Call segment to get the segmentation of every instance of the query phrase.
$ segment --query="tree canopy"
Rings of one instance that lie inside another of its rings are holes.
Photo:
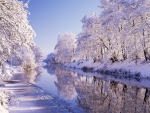
[[[0,55],[1,55],[0,59],[0,63],[2,64],[13,56],[22,57],[22,51],[24,50],[28,50],[30,51],[32,46],[34,46],[33,38],[36,35],[30,24],[29,20],[27,18],[29,13],[25,8],[29,7],[28,6],[28,4],[22,4],[24,3],[17,0],[1,0],[0,3],[0,40]]]
[[[130,60],[134,60],[137,62],[138,59],[143,61],[147,61],[150,60],[150,1],[146,0],[100,0],[100,10],[101,8],[99,15],[93,14],[89,17],[85,16],[81,21],[83,25],[82,27],[82,31],[76,36],[77,40],[75,44],[77,45],[73,54],[72,59],[78,60],[83,59],[93,59],[93,62],[101,62],[99,61],[105,62],[109,61],[113,63],[117,61]],[[61,44],[61,51],[66,51],[66,47]],[[56,56],[62,52],[57,51],[57,52]],[[68,54],[64,54],[66,58]],[[59,57],[62,58],[64,57]]]

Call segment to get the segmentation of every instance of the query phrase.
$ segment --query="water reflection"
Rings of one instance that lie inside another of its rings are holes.
[[[89,113],[149,113],[150,111],[150,90],[148,87],[138,86],[132,84],[120,82],[113,80],[107,79],[104,77],[98,77],[93,75],[89,76],[82,76],[81,74],[77,74],[73,72],[63,68],[57,67],[55,71],[56,76],[57,78],[57,82],[55,82],[56,85],[58,89],[59,95],[71,100],[77,96],[77,98],[76,102],[84,108],[88,110]]]
[[[26,78],[28,82],[34,84],[38,82],[41,76],[42,70],[41,72],[41,67],[37,67],[36,69],[32,69],[32,70],[25,71]]]
[[[150,106],[149,104],[150,100],[149,96],[150,92],[147,88],[133,86],[129,84],[123,84],[118,82],[112,81],[105,81],[99,78],[93,77],[93,79],[92,83],[87,81],[79,81],[75,86],[78,93],[78,103],[83,106],[89,109],[89,112],[96,113],[102,112],[109,113],[121,113],[145,113],[150,111]]]
[[[46,69],[47,69],[47,73],[49,73],[51,75],[55,75],[55,71],[57,66],[55,65],[50,65],[52,66],[47,65],[43,67]]]
[[[75,97],[76,97],[77,94],[74,86],[74,83],[76,79],[75,79],[77,75],[76,74],[66,70],[59,67],[57,67],[55,71],[55,73],[57,77],[57,82],[55,82],[56,85],[58,89],[59,95],[60,96],[62,96],[66,98],[66,99],[70,99],[71,100]]]

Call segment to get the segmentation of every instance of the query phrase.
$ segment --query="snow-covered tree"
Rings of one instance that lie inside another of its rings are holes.
[[[150,20],[149,22],[150,16],[150,1],[144,0],[132,0],[134,1],[129,0],[125,3],[129,5],[124,9],[124,15],[126,15],[127,24],[126,25],[126,29],[123,30],[127,33],[128,31],[128,38],[130,38],[129,40],[133,42],[130,47],[130,51],[131,51],[130,57],[134,57],[135,56],[139,58],[143,58],[147,61],[150,57],[149,41],[150,41],[149,33],[150,29]]]
[[[56,47],[55,45],[55,50],[56,54],[55,61],[59,63],[64,63],[71,62],[71,60],[74,54],[74,51],[76,47],[75,40],[76,42],[75,35],[72,33],[66,33],[63,35],[59,35],[58,37],[58,41]]]
[[[31,49],[34,55],[35,62],[38,63],[39,63],[40,59],[41,61],[42,56],[42,52],[38,46],[35,46],[31,47]]]
[[[56,63],[55,60],[55,55],[56,57],[55,53],[50,53],[49,55],[48,53],[46,60],[44,61],[48,64],[51,64]]]
[[[12,56],[16,56],[20,58],[22,58],[22,49],[25,49],[29,51],[31,50],[31,46],[33,46],[34,45],[33,38],[35,35],[35,33],[30,25],[29,21],[28,21],[27,17],[29,13],[25,8],[28,7],[28,4],[22,4],[24,3],[17,0],[1,0],[0,3],[0,9],[1,7],[0,14],[0,55],[1,53],[0,61],[0,65],[3,66],[3,63],[7,60],[9,60]]]
[[[93,14],[89,17],[85,16],[82,20],[82,30],[77,36],[77,46],[75,50],[75,53],[71,55],[72,56],[72,61],[84,59],[91,59],[94,61],[92,62],[97,62],[101,61],[103,62],[107,62],[111,61],[113,63],[117,61],[130,60],[134,60],[137,62],[138,59],[145,60],[145,61],[150,60],[150,1],[146,0],[100,0],[101,4],[99,7],[101,8],[101,11],[99,15]],[[71,59],[70,55],[67,50],[68,40],[64,40],[62,37],[64,36],[58,36],[61,37],[58,42],[59,42],[56,46],[56,53],[57,51],[56,60],[57,62],[61,62],[61,60],[65,62],[64,58],[67,59],[67,58]],[[70,63],[71,60],[66,61],[68,62],[69,61]]]
[[[82,20],[83,26],[82,31],[78,36],[78,41],[76,52],[75,56],[76,55],[78,55],[78,58],[81,59],[92,58],[95,62],[96,60],[97,59],[107,61],[107,60],[111,60],[112,62],[129,59],[134,60],[138,58],[139,58],[147,60],[150,58],[149,49],[149,11],[150,5],[149,1],[145,0],[101,0],[101,5],[100,7],[102,11],[101,12],[99,17],[94,15],[93,15],[89,17],[84,17]]]
[[[21,66],[23,62],[23,59],[19,58],[15,56],[12,56],[10,60],[11,61],[8,61],[11,66]]]
[[[75,57],[79,58],[78,59],[82,58],[87,59],[93,59],[94,63],[96,61],[101,61],[103,58],[103,50],[107,48],[108,48],[106,44],[105,40],[102,36],[102,32],[101,31],[102,27],[101,25],[101,21],[96,14],[92,14],[90,17],[86,17],[86,15],[82,20],[83,25],[82,28],[82,32],[76,37],[78,38],[77,41],[77,47],[75,53]]]
[[[33,70],[38,66],[35,60],[35,56],[33,52],[28,52],[24,51],[23,56],[22,60],[23,58],[22,66],[23,64],[23,68],[26,72],[27,71]]]

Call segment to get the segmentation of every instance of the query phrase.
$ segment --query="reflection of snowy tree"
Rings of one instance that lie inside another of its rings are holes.
[[[50,75],[54,75],[55,74],[56,66],[57,65],[49,65],[51,66],[47,65],[43,67],[46,69],[47,69],[47,71]]]
[[[57,79],[57,83],[56,81],[55,83],[58,89],[59,93],[59,95],[65,97],[66,99],[70,99],[70,100],[74,98],[77,94],[74,86],[74,77],[73,73],[70,72],[64,69],[57,68],[55,72],[56,72]]]
[[[37,74],[35,70],[30,70],[26,72],[27,78],[27,80],[31,83],[35,83],[35,77]]]
[[[36,83],[39,79],[41,74],[41,70],[38,66],[38,68],[30,70],[25,71],[26,77],[27,77],[27,81],[31,83]]]
[[[36,82],[34,83],[37,83],[41,77],[42,70],[41,67],[38,67],[35,69],[37,74],[34,81]]]
[[[78,94],[78,103],[83,106],[87,108],[89,108],[89,112],[96,113],[114,113],[118,112],[125,113],[138,113],[136,112],[142,113],[150,111],[149,101],[150,97],[150,91],[146,88],[138,87],[126,84],[123,84],[119,82],[111,81],[106,81],[102,80],[99,78],[93,77],[93,79],[84,79],[81,76],[77,83],[75,83],[75,87]]]

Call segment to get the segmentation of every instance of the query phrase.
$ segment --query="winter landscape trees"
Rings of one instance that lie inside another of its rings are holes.
[[[36,35],[29,22],[28,17],[29,13],[27,9],[28,7],[28,2],[24,4],[24,3],[17,0],[1,0],[0,3],[0,79],[5,79],[5,74],[6,76],[6,78],[12,77],[13,73],[14,71],[15,73],[15,69],[21,71],[30,70],[35,69],[38,65],[39,61],[41,57],[41,52],[39,48],[35,45],[33,39]],[[14,65],[14,69],[13,67]]]
[[[74,51],[68,52],[72,54],[73,54],[73,56],[67,53],[64,58],[60,54],[64,53],[62,51],[66,51],[66,47],[69,47],[71,49],[72,46],[64,46],[64,41],[61,45],[60,43],[60,37],[58,40],[58,44],[56,45],[56,49],[60,45],[61,51],[57,49],[56,56],[56,62],[64,63],[66,62],[62,59],[67,57],[70,59],[66,61],[68,62],[75,61],[82,59],[92,59],[94,63],[95,62],[111,62],[113,63],[117,61],[125,61],[123,60],[135,61],[137,64],[137,61],[146,61],[150,60],[150,46],[149,48],[150,42],[150,2],[146,0],[100,0],[100,6],[101,11],[99,15],[93,14],[89,17],[85,16],[82,20],[81,22],[83,23],[82,30],[76,37],[77,41],[75,42],[72,41],[71,45],[73,45],[73,43],[77,45],[74,49]],[[66,40],[66,44],[70,38],[66,36],[64,36]],[[59,58],[57,57],[60,56]],[[65,62],[60,62],[63,61]]]
[[[14,56],[12,55],[18,56],[20,55],[23,48],[27,49],[31,49],[29,48],[34,45],[33,38],[35,35],[35,34],[32,28],[29,24],[29,21],[27,20],[27,16],[29,12],[24,9],[24,6],[25,8],[27,4],[23,4],[23,3],[16,0],[2,0],[0,4],[1,8],[0,21],[0,26],[1,46],[1,62],[5,61],[9,59],[9,57]]]
[[[29,22],[27,18],[29,13],[25,8],[29,7],[28,6],[28,4],[22,4],[24,3],[17,0],[1,0],[0,3],[0,9],[1,7],[0,14],[0,39],[1,37],[0,44],[0,55],[1,53],[0,62],[0,66],[3,67],[6,61],[8,61],[12,62],[12,60],[18,61],[19,62],[23,61],[23,58],[25,58],[25,51],[32,54],[32,57],[35,57],[33,52],[32,52],[35,45],[33,41],[33,37],[36,35]]]
[[[75,35],[72,33],[66,33],[63,35],[59,35],[58,38],[58,42],[56,46],[55,47],[56,56],[55,58],[56,62],[64,63],[71,62],[71,60],[73,56],[76,44],[75,46]]]
[[[24,3],[17,0],[0,0],[0,80],[2,85],[2,81],[9,80],[12,78],[14,73],[20,71],[24,72],[28,70],[28,71],[32,72],[32,75],[28,73],[28,75],[31,81],[29,82],[34,82],[36,77],[34,76],[35,69],[38,65],[40,57],[41,59],[41,54],[40,49],[35,46],[33,39],[36,35],[30,24],[29,20],[28,19],[28,15],[29,13],[27,9],[28,5],[28,3],[24,4]],[[10,100],[12,93],[11,91],[8,92],[2,89],[1,88],[1,92],[0,96],[1,100],[0,108],[0,112],[4,113],[8,112],[4,109],[3,111],[3,107],[6,108],[11,99]]]

